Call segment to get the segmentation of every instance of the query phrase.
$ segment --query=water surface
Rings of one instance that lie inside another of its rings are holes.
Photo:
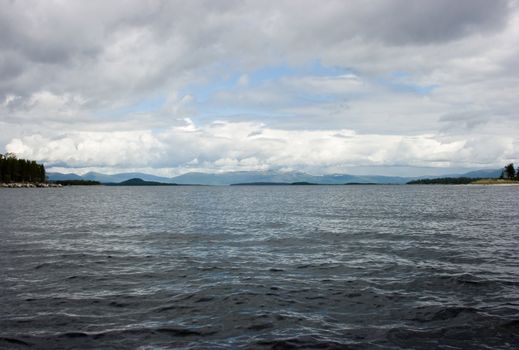
[[[482,186],[249,186],[240,187],[74,187],[59,189],[0,189],[0,348],[151,349],[185,348],[190,349],[246,348],[255,349],[313,348],[332,349],[515,349],[519,343],[519,188]]]

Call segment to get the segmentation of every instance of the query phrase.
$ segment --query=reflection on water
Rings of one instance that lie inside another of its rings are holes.
[[[4,189],[0,191],[0,306],[0,348],[129,348],[276,348],[435,349],[439,348],[512,349],[519,343],[519,232],[518,187],[434,186],[266,186],[258,187],[107,187],[48,189]]]

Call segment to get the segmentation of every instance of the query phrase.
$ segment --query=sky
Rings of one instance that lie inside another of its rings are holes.
[[[304,171],[316,175],[334,173],[404,175],[444,174],[459,171],[499,167],[519,159],[519,0],[459,0],[411,1],[407,0],[221,1],[100,1],[30,1],[0,0],[0,151],[43,162],[48,171],[84,173],[92,170],[107,173],[138,171],[169,177],[192,171],[217,172],[244,170]]]

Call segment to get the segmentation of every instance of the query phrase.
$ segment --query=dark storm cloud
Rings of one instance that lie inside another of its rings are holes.
[[[449,0],[417,1],[398,0],[383,2],[383,6],[378,7],[367,17],[371,24],[364,26],[368,31],[381,38],[387,43],[396,44],[428,44],[454,40],[464,36],[502,29],[506,24],[508,17],[508,2],[503,0],[490,1],[484,0],[461,0],[455,1]]]
[[[65,21],[60,18],[56,18],[52,11],[40,13],[32,13],[28,8],[31,4],[12,1],[8,3],[4,10],[0,11],[0,47],[4,53],[15,52],[28,63],[64,64],[68,62],[73,55],[90,51],[92,47],[86,43],[84,39],[80,37],[81,33],[75,25],[69,19]],[[15,8],[9,8],[10,3]]]
[[[326,53],[329,47],[359,38],[367,44],[371,41],[391,45],[427,44],[453,40],[467,35],[501,28],[507,21],[507,1],[466,0],[410,1],[397,0],[393,1],[296,1],[286,1],[271,3],[224,1],[152,1],[148,2],[130,1],[121,4],[115,1],[63,2],[36,2],[4,1],[0,10],[0,69],[2,73],[1,91],[5,95],[11,86],[18,95],[26,95],[41,89],[82,93],[103,101],[106,94],[129,93],[164,87],[175,77],[214,63],[231,58],[243,63],[250,62],[256,66],[283,56],[287,60],[308,60],[320,52]],[[116,77],[110,78],[110,72],[118,70],[127,75],[124,82]],[[131,74],[139,71],[143,64],[149,66],[145,74]],[[142,57],[147,53],[156,57]],[[114,85],[104,90],[101,86]],[[84,84],[77,84],[79,78]]]

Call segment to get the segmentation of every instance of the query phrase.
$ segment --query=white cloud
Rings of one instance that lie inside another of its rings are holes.
[[[130,166],[145,166],[160,158],[164,150],[164,146],[148,131],[131,132],[86,132],[72,133],[53,138],[37,135],[14,139],[6,146],[6,150],[27,158],[43,161],[49,164],[59,165],[66,164],[72,167],[97,166],[125,167]]]
[[[490,167],[517,158],[519,74],[519,7],[517,0],[504,1],[466,0],[410,3],[406,1],[281,1],[273,2],[153,1],[100,2],[3,2],[0,13],[0,148],[63,167],[94,167],[110,169],[146,168],[153,169],[236,169],[285,167],[323,172],[345,166],[393,165]],[[298,69],[318,61],[323,71]],[[262,73],[276,67],[283,67],[275,74]]]
[[[216,122],[200,128],[188,121],[189,125],[176,127],[155,133],[148,131],[122,132],[85,132],[68,134],[52,139],[37,135],[15,139],[7,145],[7,150],[28,158],[43,161],[52,166],[60,166],[64,163],[72,167],[144,168],[171,169],[177,168],[211,170],[263,169],[288,167],[295,169],[333,169],[357,166],[395,166],[472,167],[487,164],[498,166],[517,151],[512,138],[493,139],[482,137],[441,139],[432,135],[409,136],[358,134],[350,130],[295,131],[269,128],[261,124],[246,122]]]

